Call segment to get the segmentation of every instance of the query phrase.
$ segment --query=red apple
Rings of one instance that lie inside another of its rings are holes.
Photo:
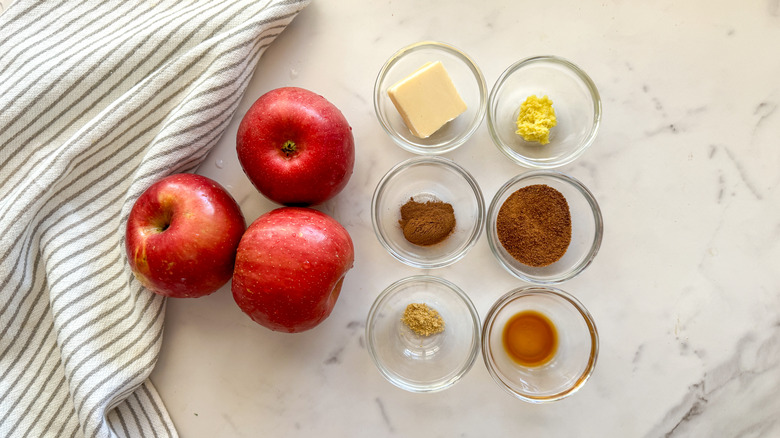
[[[246,227],[246,223],[238,205],[232,196],[218,183],[206,177],[194,174],[176,174],[167,177],[150,186],[138,199],[131,210],[127,223],[125,240],[127,257],[131,268],[137,279],[147,288],[158,294],[171,297],[200,297],[216,291],[231,278],[238,244]]]
[[[322,203],[339,193],[346,185],[353,171],[355,157],[354,140],[349,124],[341,112],[325,98],[308,90],[292,87],[286,87],[273,90],[263,95],[251,106],[239,125],[237,136],[237,152],[242,168],[249,179],[260,192],[269,199],[280,204],[304,206]]]
[[[354,264],[354,247],[349,234],[336,220],[325,214],[309,208],[293,207],[282,207],[262,215],[250,225],[239,244],[232,284],[232,292],[237,305],[256,322],[272,330],[293,333],[308,330],[318,325],[329,316],[338,298],[346,273]]]

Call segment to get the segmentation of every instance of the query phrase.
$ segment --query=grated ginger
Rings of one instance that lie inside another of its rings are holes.
[[[549,137],[551,128],[557,125],[557,121],[551,99],[547,96],[539,98],[535,95],[530,95],[521,106],[519,114],[516,122],[517,126],[517,134],[521,136],[525,141],[532,142],[538,142],[541,144],[547,144],[550,142]]]

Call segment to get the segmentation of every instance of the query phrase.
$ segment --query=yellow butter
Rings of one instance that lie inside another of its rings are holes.
[[[408,128],[416,137],[426,138],[433,134],[447,123],[466,111],[467,107],[459,94],[446,70],[440,61],[427,63],[410,75],[392,86],[388,90],[388,95]]]
[[[521,106],[519,114],[516,122],[517,126],[517,134],[523,137],[524,141],[537,142],[541,144],[549,144],[550,129],[557,125],[557,121],[551,99],[547,96],[539,98],[535,95],[530,95]]]

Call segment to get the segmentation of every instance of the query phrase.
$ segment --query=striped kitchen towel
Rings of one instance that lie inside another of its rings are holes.
[[[175,428],[149,378],[161,345],[165,300],[142,288],[128,269],[123,249],[124,225],[133,202],[151,183],[169,174],[194,170],[221,136],[234,113],[261,54],[310,0],[77,0],[16,0],[0,16],[0,437],[37,437],[176,436]]]

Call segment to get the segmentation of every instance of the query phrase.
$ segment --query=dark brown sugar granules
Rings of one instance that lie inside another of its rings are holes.
[[[401,218],[399,222],[405,238],[411,243],[422,246],[428,246],[441,242],[449,236],[455,227],[455,221],[454,210],[451,204],[439,201],[416,202],[411,198],[400,208]]]
[[[557,190],[546,185],[538,184],[524,187],[511,194],[500,207],[496,222],[498,239],[507,252],[520,263],[534,267],[543,267],[558,261],[565,253],[571,241],[571,218],[568,204],[564,196]]]

